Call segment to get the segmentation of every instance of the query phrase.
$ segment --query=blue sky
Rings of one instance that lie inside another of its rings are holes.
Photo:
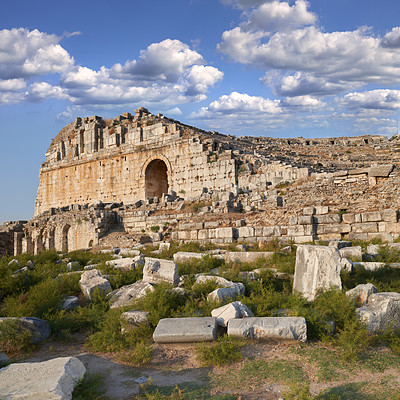
[[[195,126],[228,134],[283,137],[322,137],[367,134],[393,135],[397,132],[400,104],[400,2],[392,0],[335,0],[286,1],[270,0],[177,0],[138,1],[72,0],[67,2],[14,0],[3,3],[0,18],[0,162],[2,186],[0,192],[0,221],[28,218],[32,216],[40,166],[47,148],[60,129],[78,116],[100,115],[109,118],[145,105],[153,113],[161,113]]]

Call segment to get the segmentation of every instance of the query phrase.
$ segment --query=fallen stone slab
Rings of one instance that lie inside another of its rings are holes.
[[[72,399],[72,393],[76,385],[83,377],[86,371],[85,367],[81,361],[75,357],[61,357],[42,362],[28,363],[14,363],[0,369],[0,398],[3,400],[26,399],[49,400],[68,400]]]
[[[170,283],[175,286],[179,285],[180,280],[177,266],[175,262],[168,260],[145,257],[145,264],[143,270],[143,281],[146,282],[157,284],[157,283],[166,282]]]
[[[394,165],[392,164],[385,164],[387,165],[382,165],[375,167],[371,167],[368,172],[369,177],[388,177],[389,175],[392,171],[394,167]]]
[[[142,256],[138,255],[139,256],[124,258],[111,260],[106,262],[106,264],[114,268],[125,270],[127,270],[127,271],[136,269],[141,268],[144,266],[145,262],[144,258]]]
[[[110,302],[110,308],[114,308],[126,306],[129,306],[132,301],[144,297],[149,292],[154,291],[154,287],[150,283],[141,281],[138,281],[132,284],[123,286],[109,293],[107,296]]]
[[[135,257],[140,255],[141,254],[140,250],[137,249],[121,248],[119,254],[119,255],[129,257]]]
[[[31,343],[37,344],[50,337],[51,329],[49,325],[46,321],[35,317],[0,317],[0,323],[10,321],[16,321],[20,324],[21,328],[29,330],[32,334]]]
[[[226,301],[230,299],[233,300],[239,296],[241,294],[242,294],[239,286],[235,285],[236,286],[229,287],[219,288],[215,290],[208,294],[207,298],[208,300],[219,301]]]
[[[356,310],[361,320],[366,324],[369,331],[374,333],[391,328],[391,329],[396,330],[400,329],[400,293],[392,292],[383,292],[381,293],[375,293],[369,296],[367,305]]]
[[[211,341],[216,340],[217,324],[216,318],[212,317],[195,317],[193,318],[168,318],[160,320],[153,334],[153,340],[158,343],[174,343],[197,342]]]
[[[297,249],[293,289],[293,292],[298,292],[310,301],[314,300],[318,290],[328,290],[332,287],[337,287],[341,290],[342,286],[340,275],[341,269],[348,264],[348,260],[342,258],[337,248],[326,246],[299,245]]]
[[[273,256],[274,252],[246,252],[241,251],[237,252],[227,252],[222,255],[218,257],[223,259],[227,262],[254,262],[261,258],[269,258]]]
[[[111,291],[111,285],[109,281],[101,275],[97,269],[91,269],[93,270],[88,270],[82,273],[79,283],[82,291],[85,296],[90,300],[94,290],[98,290],[104,294],[105,294]]]
[[[373,294],[378,292],[378,290],[373,284],[369,283],[365,284],[360,284],[358,285],[354,288],[346,292],[346,295],[356,300],[359,305],[363,305],[367,304],[368,300],[369,297]]]
[[[228,336],[251,338],[253,339],[274,338],[291,339],[305,342],[307,339],[307,327],[305,318],[301,317],[247,317],[249,318],[237,319],[230,319],[228,325]]]
[[[335,247],[339,249],[340,250],[346,248],[348,248],[352,246],[352,242],[350,241],[349,241],[334,240],[329,242],[329,246]]]
[[[369,271],[374,271],[385,266],[385,263],[381,262],[355,262],[354,264],[353,262],[353,267],[362,267]]]
[[[237,318],[253,317],[254,315],[250,309],[246,305],[239,301],[236,301],[223,306],[212,310],[211,313],[212,317],[217,317],[217,324],[221,326],[226,327],[229,320]]]
[[[189,262],[193,260],[200,260],[206,256],[208,255],[204,253],[186,252],[178,252],[173,255],[173,258],[176,263],[178,263]]]

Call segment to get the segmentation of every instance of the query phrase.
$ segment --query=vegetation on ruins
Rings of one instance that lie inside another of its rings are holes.
[[[141,269],[126,271],[112,268],[104,263],[112,257],[108,254],[77,251],[66,254],[48,251],[32,256],[26,254],[0,258],[0,317],[36,317],[46,320],[51,326],[53,340],[73,340],[77,334],[86,336],[86,347],[93,352],[112,353],[114,358],[131,365],[142,366],[151,360],[153,347],[152,334],[160,319],[170,317],[210,316],[212,310],[226,303],[208,299],[206,295],[219,286],[213,281],[194,285],[196,274],[218,270],[218,276],[245,284],[246,294],[238,298],[257,316],[303,316],[307,322],[309,343],[287,346],[286,358],[264,359],[244,356],[245,341],[230,338],[222,333],[216,343],[196,345],[197,360],[201,366],[224,366],[213,375],[208,387],[221,385],[222,381],[234,388],[243,385],[247,387],[267,379],[280,383],[288,388],[285,399],[311,399],[309,392],[308,370],[304,368],[304,361],[311,365],[318,381],[323,382],[334,381],[371,368],[383,372],[400,367],[400,333],[390,329],[377,335],[371,335],[357,317],[355,301],[346,296],[345,292],[360,283],[371,282],[381,291],[400,291],[400,269],[387,266],[400,260],[400,251],[382,245],[374,259],[387,265],[374,271],[368,271],[361,267],[356,267],[354,273],[342,272],[343,290],[333,289],[318,294],[314,301],[310,302],[292,292],[295,257],[295,245],[282,245],[276,240],[265,244],[261,250],[273,250],[275,255],[266,259],[261,258],[252,263],[227,262],[210,256],[178,264],[184,295],[166,283],[157,284],[153,292],[125,307],[110,309],[108,301],[99,291],[88,300],[82,296],[79,284],[80,272],[84,266],[96,263],[101,273],[108,276],[113,289],[136,282],[142,278]],[[0,324],[0,348],[12,359],[20,359],[36,348],[30,342],[30,332],[19,327],[15,321]],[[199,388],[181,386],[162,391],[149,384],[137,398],[211,398],[195,396]],[[322,399],[343,399],[358,393],[367,390],[374,390],[369,382],[360,382],[359,386],[333,388],[315,398]],[[170,259],[179,251],[202,252],[213,249],[215,245],[190,242],[182,245],[175,243],[156,257]],[[76,398],[102,398],[99,390],[100,376],[89,377],[76,388]],[[134,309],[149,312],[148,322],[134,326],[121,319],[121,313]],[[61,310],[61,305],[65,296],[78,295],[80,306],[71,310]],[[392,381],[387,380],[387,399],[397,392]],[[15,273],[30,260],[35,264],[35,268]],[[149,257],[156,247],[148,246],[140,250]],[[258,268],[258,280],[248,273]],[[92,393],[100,393],[97,397],[90,397]],[[67,263],[77,261],[68,268]],[[219,398],[237,398],[227,396]]]

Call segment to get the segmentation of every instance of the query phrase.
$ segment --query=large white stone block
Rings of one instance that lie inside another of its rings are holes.
[[[314,299],[318,290],[328,290],[334,286],[340,289],[342,288],[340,273],[345,263],[337,249],[333,247],[325,246],[301,245],[297,248],[293,290],[294,292],[298,292],[310,301]]]
[[[145,257],[145,265],[143,271],[143,281],[145,282],[154,283],[167,282],[177,286],[180,280],[177,266],[174,261]]]
[[[42,362],[28,363],[14,363],[4,368],[0,369],[0,398],[3,400],[29,399],[46,400],[68,400],[72,399],[72,393],[76,385],[83,377],[86,371],[85,367],[81,361],[75,357],[61,357]]]

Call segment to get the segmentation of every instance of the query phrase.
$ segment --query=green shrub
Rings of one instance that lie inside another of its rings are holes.
[[[6,353],[10,357],[15,357],[21,355],[34,349],[35,346],[31,343],[32,333],[29,329],[22,327],[17,320],[8,320],[0,323],[0,347],[1,351]]]
[[[86,374],[82,380],[78,383],[73,392],[72,396],[73,400],[98,400],[107,399],[101,396],[106,392],[103,388],[104,382],[104,376],[100,374]]]
[[[207,272],[213,269],[218,268],[225,264],[223,260],[207,255],[201,259],[193,259],[189,261],[182,263],[177,263],[178,269],[180,275],[195,274],[200,273]]]
[[[231,364],[229,363],[240,361],[242,358],[242,354],[239,349],[244,345],[244,343],[235,338],[229,337],[225,335],[217,339],[217,343],[209,344],[201,343],[196,348],[196,352],[198,360],[205,366],[219,365]]]
[[[132,365],[139,366],[145,365],[150,361],[151,357],[151,349],[148,339],[147,341],[139,340],[127,349],[122,352],[119,358],[121,361],[126,362]]]

